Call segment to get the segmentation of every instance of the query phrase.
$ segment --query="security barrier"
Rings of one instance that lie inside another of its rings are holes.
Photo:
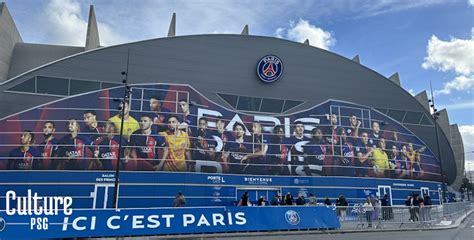
[[[417,206],[378,206],[372,207],[361,204],[357,204],[346,207],[335,207],[335,209],[341,224],[341,229],[379,228],[406,228],[429,227],[443,225],[461,214],[468,212],[470,208],[470,202],[460,202],[458,203],[448,203],[443,205]]]

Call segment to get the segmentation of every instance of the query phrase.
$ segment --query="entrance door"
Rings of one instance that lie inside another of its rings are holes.
[[[91,193],[91,194],[93,198],[93,209],[105,209],[108,207],[112,207],[114,194],[114,184],[96,184],[95,187],[94,192]]]
[[[379,196],[380,199],[384,198],[385,195],[387,195],[390,206],[393,206],[392,200],[392,196],[391,187],[389,186],[378,186],[378,190]]]
[[[270,201],[276,194],[281,192],[281,188],[237,188],[236,202],[238,203],[238,202],[245,192],[248,192],[249,198],[249,202],[253,205],[257,205],[257,202],[261,195],[262,196],[264,197],[265,201],[270,202]]]
[[[429,190],[430,189],[426,187],[422,187],[420,188],[421,192],[421,196],[424,198],[425,195],[430,196]]]

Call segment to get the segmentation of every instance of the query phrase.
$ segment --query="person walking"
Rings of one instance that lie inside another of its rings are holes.
[[[368,227],[372,227],[372,214],[374,210],[374,208],[371,202],[371,200],[369,196],[366,201],[363,205],[363,208],[365,212],[366,218],[367,223],[368,221]]]

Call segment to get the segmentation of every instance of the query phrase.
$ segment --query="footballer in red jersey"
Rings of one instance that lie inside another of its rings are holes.
[[[42,156],[40,161],[37,161],[37,164],[34,165],[34,169],[41,169],[45,170],[49,169],[50,161],[51,163],[51,158],[54,156],[58,149],[58,145],[59,141],[54,137],[55,129],[55,123],[51,121],[48,121],[43,124],[43,132],[44,142],[40,145],[39,149]]]
[[[9,155],[8,166],[7,164],[8,169],[13,170],[31,170],[36,160],[39,160],[40,156],[39,150],[31,146],[34,144],[34,135],[31,131],[27,130],[22,133],[20,138],[21,146],[12,150]]]

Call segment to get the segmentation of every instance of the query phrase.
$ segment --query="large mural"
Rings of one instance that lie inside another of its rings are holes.
[[[120,157],[120,169],[128,171],[152,171],[197,172],[254,175],[321,176],[371,177],[433,180],[440,181],[439,162],[421,140],[395,120],[369,107],[336,100],[329,100],[304,111],[288,115],[271,115],[260,113],[241,113],[215,104],[189,86],[158,84],[132,86],[130,97],[124,105],[120,101],[125,89],[121,87],[74,96],[41,106],[9,117],[0,121],[0,170],[69,170],[86,171],[115,169]],[[119,111],[122,107],[125,113],[123,124]]]

